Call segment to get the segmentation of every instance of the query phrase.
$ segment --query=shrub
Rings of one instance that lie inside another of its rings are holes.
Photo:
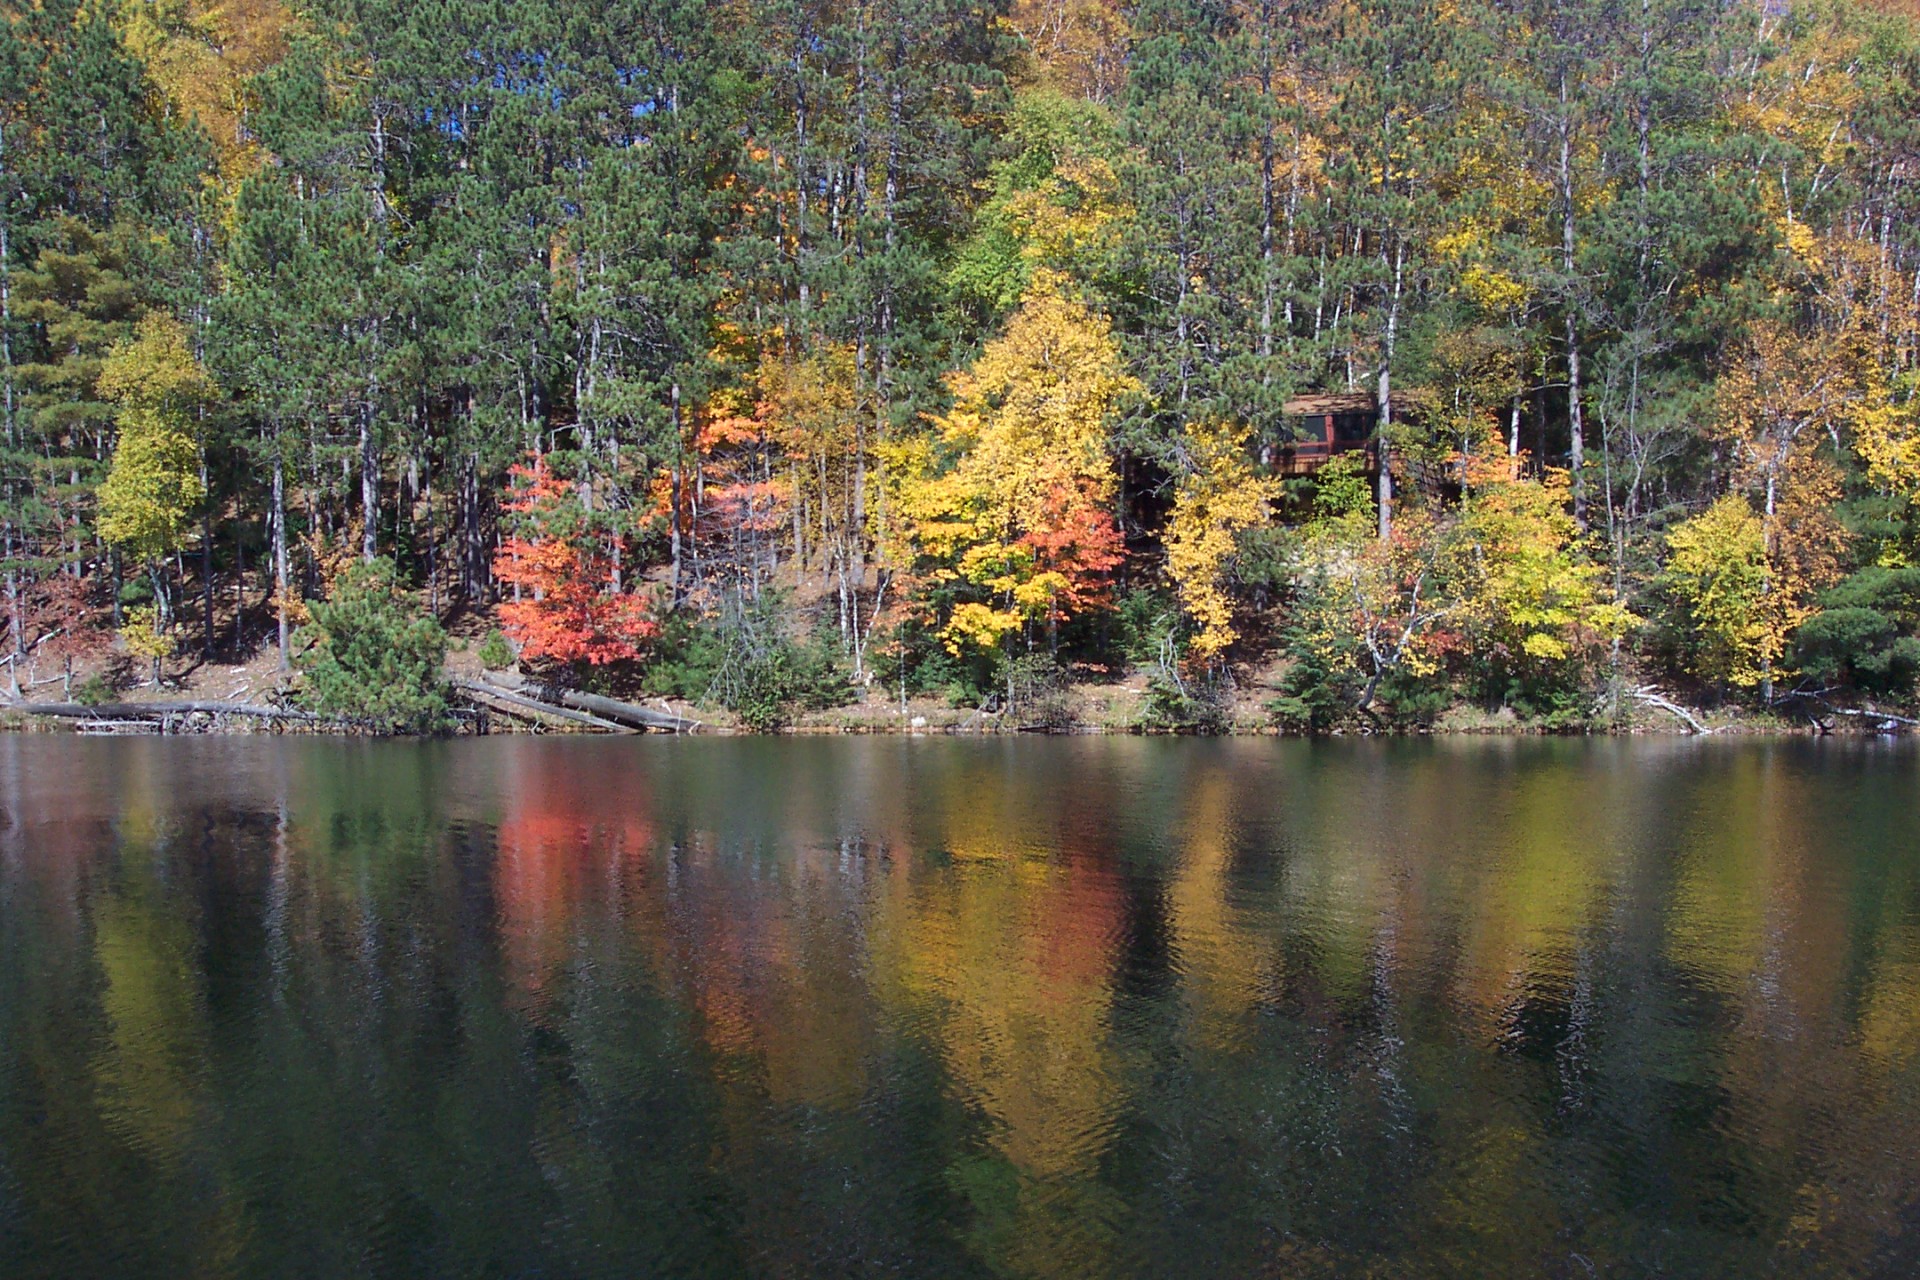
[[[726,653],[726,642],[718,627],[689,613],[677,612],[666,617],[652,647],[640,678],[642,688],[651,695],[697,702],[705,699]]]
[[[84,707],[97,707],[112,702],[115,696],[115,691],[109,682],[100,674],[93,674],[84,678],[73,687],[72,700]]]
[[[1421,675],[1401,667],[1389,672],[1379,683],[1369,712],[1384,727],[1400,730],[1430,727],[1457,698],[1458,692],[1441,674]]]
[[[298,663],[307,681],[302,700],[315,710],[379,733],[430,733],[444,728],[448,718],[446,687],[441,676],[448,642],[439,622],[414,608],[397,586],[393,566],[383,559],[350,566],[335,584],[331,600],[311,605],[312,624],[301,629]]]
[[[1427,727],[1444,712],[1459,694],[1442,671],[1417,673],[1398,666],[1380,677],[1365,711],[1357,705],[1365,682],[1355,665],[1302,637],[1293,636],[1289,648],[1291,663],[1281,677],[1279,695],[1266,704],[1266,710],[1280,727],[1293,732],[1324,733],[1343,727],[1402,730]]]
[[[1352,713],[1358,690],[1352,669],[1333,664],[1319,647],[1304,643],[1290,644],[1291,663],[1282,675],[1279,696],[1268,702],[1267,711],[1281,727],[1294,732],[1323,733],[1336,727]]]
[[[1161,667],[1148,677],[1142,720],[1143,727],[1169,731],[1205,734],[1223,734],[1231,729],[1231,683],[1224,673],[1212,669],[1191,675],[1183,675],[1173,668]]]
[[[156,687],[160,684],[163,661],[175,651],[175,642],[158,607],[154,605],[137,605],[126,610],[126,624],[121,628],[120,635],[123,644],[130,655],[150,664],[150,683]]]
[[[736,715],[745,727],[762,733],[788,726],[801,710],[824,710],[847,702],[852,696],[836,640],[825,628],[818,628],[803,641],[796,641],[783,622],[789,614],[783,592],[765,591],[752,601],[734,601],[713,625],[722,649],[704,700],[716,703]]]
[[[1920,680],[1920,640],[1914,633],[1920,626],[1920,568],[1872,566],[1858,571],[1829,592],[1823,600],[1826,609],[1801,624],[1794,638],[1792,660],[1808,680],[1826,688],[1844,687],[1865,694],[1911,703]]]
[[[1054,733],[1070,730],[1075,722],[1072,705],[1067,690],[1067,672],[1052,654],[1041,652],[1024,655],[1008,660],[1003,685],[1008,698],[1012,721],[1022,726],[1043,728]]]
[[[501,671],[513,666],[517,657],[503,631],[496,629],[489,634],[477,652],[477,658],[485,669],[491,671]]]
[[[1116,647],[1132,663],[1143,665],[1160,660],[1169,640],[1177,642],[1183,627],[1179,604],[1169,590],[1152,587],[1135,587],[1123,593],[1118,599],[1114,613]]]

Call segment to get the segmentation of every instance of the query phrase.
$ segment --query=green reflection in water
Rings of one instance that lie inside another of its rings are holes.
[[[1907,1275],[1920,1266],[1920,835],[1913,818],[1920,752],[1849,743],[1434,743],[487,740],[418,745],[293,740],[110,741],[0,738],[0,1275],[1068,1276]]]

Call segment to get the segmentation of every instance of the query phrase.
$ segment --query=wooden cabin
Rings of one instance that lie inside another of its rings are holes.
[[[1291,439],[1280,439],[1270,446],[1266,463],[1282,476],[1310,476],[1336,455],[1365,451],[1369,475],[1380,469],[1380,453],[1374,438],[1380,424],[1380,402],[1371,391],[1347,391],[1322,395],[1298,395],[1280,407]],[[1395,395],[1394,418],[1402,418],[1412,408]]]
[[[1268,445],[1266,463],[1281,476],[1304,476],[1313,474],[1337,454],[1364,451],[1366,472],[1377,472],[1378,452],[1375,441],[1378,418],[1378,403],[1374,394],[1360,393],[1303,395],[1284,403],[1284,421],[1292,437]],[[1395,397],[1395,410],[1399,410],[1399,397]]]
[[[1263,446],[1262,461],[1281,477],[1312,476],[1336,455],[1363,453],[1365,475],[1378,477],[1378,400],[1372,393],[1360,393],[1303,395],[1285,403],[1282,410],[1286,438]],[[1459,461],[1435,463],[1395,454],[1391,463],[1397,489],[1416,491],[1436,505],[1459,500],[1462,474]],[[1394,395],[1393,416],[1396,422],[1414,421],[1419,413],[1411,400]]]

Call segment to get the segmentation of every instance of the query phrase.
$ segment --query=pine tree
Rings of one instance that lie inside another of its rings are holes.
[[[1378,3],[1368,0],[1350,10],[1348,25],[1330,49],[1339,98],[1333,110],[1329,179],[1333,209],[1353,247],[1343,281],[1355,320],[1348,369],[1370,366],[1379,415],[1377,503],[1380,536],[1390,536],[1393,510],[1394,371],[1407,318],[1419,305],[1433,255],[1433,240],[1449,222],[1448,205],[1459,189],[1451,180],[1461,139],[1456,125],[1479,57],[1459,12],[1431,3]]]

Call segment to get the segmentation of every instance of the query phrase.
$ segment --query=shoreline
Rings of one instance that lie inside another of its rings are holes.
[[[579,691],[543,694],[537,681],[507,679],[456,659],[446,670],[451,725],[439,736],[595,736],[682,731],[711,736],[859,736],[956,737],[1130,736],[1266,738],[1857,737],[1909,736],[1920,729],[1920,721],[1876,709],[1823,707],[1820,714],[1757,711],[1734,704],[1702,709],[1664,697],[1626,697],[1615,718],[1549,723],[1514,710],[1458,701],[1423,723],[1367,723],[1358,714],[1336,728],[1308,732],[1276,722],[1269,702],[1277,688],[1251,672],[1232,699],[1214,706],[1211,723],[1157,723],[1146,686],[1139,678],[1070,682],[1045,698],[1008,712],[956,705],[937,693],[895,699],[873,685],[852,688],[853,699],[839,706],[808,710],[794,707],[784,724],[749,726],[724,709],[636,693],[631,701]],[[0,731],[108,736],[299,734],[337,736],[395,736],[289,705],[289,690],[273,673],[233,666],[218,680],[209,669],[162,687],[127,688],[106,702],[0,700]]]
[[[1301,740],[1390,739],[1652,738],[1675,739],[1898,738],[1916,736],[1910,726],[1864,719],[1823,729],[1815,725],[1733,720],[1711,725],[1702,733],[1678,724],[1631,723],[1623,726],[1556,728],[1524,723],[1422,726],[1409,728],[1362,729],[1346,728],[1313,733],[1246,724],[1219,730],[1080,723],[1069,727],[967,727],[961,723],[898,724],[878,717],[807,720],[773,729],[753,729],[734,724],[702,722],[698,729],[682,733],[659,731],[614,734],[561,720],[533,723],[498,714],[473,717],[447,733],[430,735],[378,734],[337,724],[267,721],[252,717],[214,715],[183,706],[177,721],[97,720],[21,712],[0,705],[0,733],[115,737],[188,736],[285,736],[430,739],[437,738],[503,736],[592,738],[616,736],[813,738],[846,737],[965,738],[1137,737]]]

